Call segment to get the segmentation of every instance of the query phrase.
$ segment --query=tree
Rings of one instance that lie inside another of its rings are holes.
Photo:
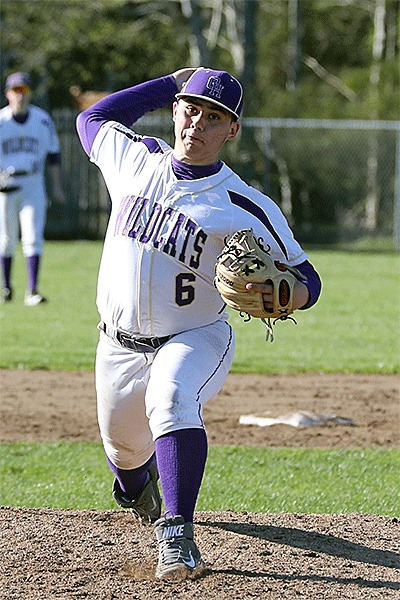
[[[381,60],[373,54],[375,0],[218,0],[65,0],[2,0],[0,9],[1,25],[1,80],[12,70],[23,69],[30,72],[37,87],[37,97],[51,108],[72,105],[68,89],[75,84],[84,90],[114,90],[146,78],[173,71],[183,65],[211,65],[230,70],[243,81],[246,92],[245,112],[247,116],[342,118],[370,118],[373,109],[379,118],[399,119],[398,93],[399,79],[398,59],[399,1],[385,0],[386,13],[383,23],[385,35]],[[379,69],[379,84],[374,84]]]
[[[386,3],[385,0],[375,0],[373,41],[372,50],[372,60],[369,80],[370,86],[369,91],[370,95],[371,111],[370,115],[371,119],[378,119],[378,113],[382,61],[384,56]],[[368,165],[367,194],[365,206],[365,225],[368,230],[372,231],[376,230],[379,201],[378,176],[378,132],[373,132],[370,138],[369,148]]]

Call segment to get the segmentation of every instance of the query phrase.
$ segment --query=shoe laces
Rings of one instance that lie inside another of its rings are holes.
[[[162,561],[168,563],[173,563],[179,561],[183,557],[185,557],[184,545],[186,540],[167,539],[160,542],[160,552]]]

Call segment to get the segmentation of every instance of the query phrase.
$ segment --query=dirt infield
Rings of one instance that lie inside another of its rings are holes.
[[[375,515],[344,515],[260,514],[221,512],[197,512],[195,530],[197,540],[208,566],[206,576],[196,582],[162,583],[153,580],[157,550],[151,527],[134,523],[126,511],[68,511],[64,510],[2,507],[0,511],[0,598],[7,600],[25,598],[47,600],[77,598],[111,600],[168,598],[225,599],[263,598],[268,599],[400,598],[400,529],[398,519]],[[336,448],[399,447],[400,385],[398,376],[370,375],[253,375],[231,374],[219,396],[204,409],[210,444],[241,444],[266,447],[277,446]],[[2,441],[98,440],[92,374],[37,371],[0,371],[1,397],[0,409]],[[251,414],[270,418],[304,413],[331,417],[327,425],[293,427],[283,424],[266,427],[239,424],[239,416]]]

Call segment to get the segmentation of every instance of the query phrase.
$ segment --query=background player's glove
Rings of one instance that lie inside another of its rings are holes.
[[[16,184],[15,183],[14,178],[20,176],[30,174],[24,170],[16,170],[11,167],[4,170],[0,170],[0,192],[7,193],[19,190],[21,186]]]
[[[228,240],[221,254],[217,260],[215,270],[215,284],[224,302],[234,309],[250,317],[256,317],[261,319],[267,327],[267,338],[273,339],[273,333],[271,319],[278,320],[286,320],[293,311],[293,296],[295,283],[299,279],[304,281],[304,277],[297,269],[273,260],[270,254],[270,247],[264,247],[260,239],[256,239],[252,229],[244,229],[233,234]],[[264,304],[262,292],[256,292],[246,289],[246,284],[251,283],[270,283],[273,287],[273,309],[267,309]]]

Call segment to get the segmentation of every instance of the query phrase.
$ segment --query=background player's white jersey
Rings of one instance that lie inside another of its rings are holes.
[[[11,169],[15,171],[27,171],[29,175],[9,181],[10,185],[15,182],[22,188],[21,193],[31,196],[45,196],[44,168],[46,158],[49,153],[59,153],[60,149],[58,137],[53,123],[47,112],[36,106],[30,105],[28,119],[23,123],[19,123],[13,118],[11,108],[7,106],[0,110],[0,169],[4,171]]]
[[[145,336],[164,336],[209,324],[219,319],[226,319],[225,306],[213,283],[216,258],[224,247],[225,239],[239,229],[252,227],[257,237],[261,237],[265,245],[270,246],[272,256],[280,260],[285,256],[287,264],[296,265],[306,260],[307,256],[294,238],[285,218],[279,208],[272,200],[245,183],[225,164],[217,174],[200,179],[178,180],[171,167],[172,148],[162,140],[140,136],[118,123],[110,121],[101,127],[92,146],[91,159],[102,171],[112,199],[112,211],[105,241],[99,276],[97,303],[101,318],[109,326]]]

